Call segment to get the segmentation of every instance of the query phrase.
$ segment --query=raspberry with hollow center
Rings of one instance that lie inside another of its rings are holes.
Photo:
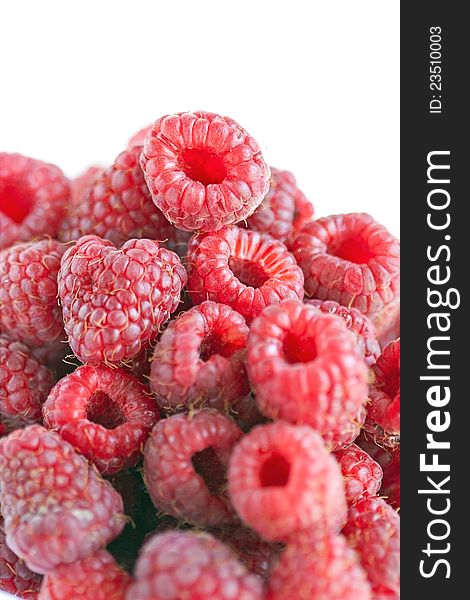
[[[267,540],[282,541],[312,527],[319,530],[339,530],[345,517],[346,507],[341,471],[335,459],[328,453],[320,436],[310,428],[278,422],[270,424],[257,426],[236,445],[230,459],[228,475],[230,497],[233,505],[242,520]]]
[[[121,369],[111,368],[104,365],[94,366],[85,365],[78,368],[55,385],[43,407],[44,421],[45,426],[58,432],[63,439],[70,443],[96,466],[102,474],[113,474],[124,468],[135,465],[141,457],[143,445],[159,416],[155,401],[150,397],[149,390],[132,375]]]
[[[187,265],[189,278],[188,289],[193,302],[198,305],[206,299],[227,304],[243,316],[249,322],[262,311],[264,307],[270,304],[278,303],[287,298],[303,298],[303,276],[293,257],[282,243],[264,234],[232,226],[216,232],[193,236],[188,247]]]
[[[207,112],[198,111],[168,115],[157,120],[146,136],[141,157],[141,163],[153,200],[169,221],[179,228],[188,231],[215,231],[245,219],[259,206],[268,189],[269,181],[269,169],[262,156],[258,143],[232,119]]]
[[[383,472],[381,466],[375,461],[363,450],[354,443],[334,453],[343,474],[346,498],[349,505],[354,503],[363,497],[375,496],[381,487]]]
[[[234,520],[234,515],[226,495],[226,468],[233,445],[242,436],[242,432],[230,418],[212,409],[204,409],[191,414],[179,414],[163,420],[156,424],[145,447],[144,454],[144,474],[146,485],[153,502],[157,508],[168,514],[198,526],[219,526]]]

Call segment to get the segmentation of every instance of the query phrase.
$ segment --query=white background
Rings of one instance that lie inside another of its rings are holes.
[[[0,3],[0,150],[19,152],[59,164],[70,177],[77,174],[90,163],[112,161],[136,130],[166,113],[200,109],[213,111],[233,117],[259,141],[269,164],[291,170],[320,215],[342,212],[367,211],[398,235],[399,224],[399,3],[373,0],[261,1],[255,0],[119,1],[99,0],[26,2],[20,1]]]

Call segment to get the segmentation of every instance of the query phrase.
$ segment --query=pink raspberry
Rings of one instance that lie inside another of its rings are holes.
[[[206,301],[182,314],[169,325],[162,335],[155,348],[150,377],[150,386],[164,408],[174,410],[185,408],[208,406],[228,410],[235,401],[250,392],[244,366],[244,360],[249,329],[243,317],[226,305]]]
[[[58,278],[59,296],[62,307],[66,333],[69,337],[69,343],[74,353],[82,362],[118,364],[137,356],[156,337],[159,327],[168,320],[169,316],[178,306],[181,291],[186,282],[186,272],[177,255],[159,246],[157,242],[145,239],[128,241],[120,249],[116,249],[111,243],[96,236],[85,236],[64,253]]]
[[[337,530],[341,527],[346,511],[346,507],[342,476],[337,462],[327,451],[320,436],[310,428],[278,422],[256,427],[236,445],[230,459],[228,475],[230,497],[233,505],[242,520],[267,540],[282,541],[301,531],[311,528],[331,530]]]
[[[55,237],[66,207],[70,193],[70,187],[67,179],[59,168],[53,165],[17,154],[11,154],[0,151],[0,249],[8,247],[17,241],[29,241],[34,238],[45,235]]]
[[[379,333],[393,320],[398,309],[400,272],[399,256],[400,248],[398,240],[369,215],[360,213],[329,216],[307,223],[294,238],[291,244],[291,249],[305,276],[305,291],[308,296],[324,300],[334,300],[345,306],[356,308],[370,318],[376,326]]]
[[[341,320],[334,316],[322,313],[313,307],[296,300],[288,300],[278,305],[269,307],[253,322],[248,341],[247,369],[250,381],[254,389],[258,406],[263,414],[273,419],[282,419],[293,423],[310,425],[324,436],[329,446],[335,449],[346,443],[350,443],[359,433],[360,417],[367,395],[367,367],[356,351],[354,340]]]
[[[188,231],[215,231],[245,219],[259,206],[268,189],[270,171],[262,156],[258,143],[232,119],[207,112],[186,112],[162,117],[155,122],[146,137],[141,157],[141,163],[154,203],[176,227]]]
[[[197,305],[207,299],[226,304],[244,316],[248,323],[262,311],[265,306],[278,303],[287,298],[303,299],[303,275],[292,256],[281,242],[274,240],[269,236],[234,226],[225,228],[217,232],[193,236],[188,248],[187,266],[189,275],[188,288],[192,301]]]
[[[78,454],[70,444],[61,439],[59,435],[38,425],[32,425],[26,428],[18,430],[0,439],[0,497],[7,543],[14,553],[24,560],[30,569],[39,573],[47,573],[62,564],[72,563],[88,556],[108,543],[120,533],[125,523],[122,500],[109,483],[103,480],[94,467],[90,466],[84,457]]]
[[[62,438],[71,444],[89,460],[95,464],[102,474],[112,474],[136,464],[142,455],[143,446],[159,416],[155,401],[150,396],[149,390],[132,375],[121,369],[111,368],[105,365],[93,366],[84,365],[78,368],[55,385],[43,407],[44,421],[45,426],[58,432]]]
[[[40,241],[18,244],[0,252],[0,329],[8,333],[10,338],[24,342],[31,346],[40,346],[63,338],[64,334],[61,310],[57,301],[57,279],[61,258],[66,248],[55,240],[47,239]]]
[[[154,504],[161,511],[198,526],[219,526],[234,520],[234,515],[226,494],[226,470],[230,454],[234,445],[242,435],[241,431],[230,418],[212,409],[205,409],[189,414],[179,414],[163,420],[156,424],[145,447],[144,456],[144,475],[146,486]]]
[[[141,600],[263,600],[262,582],[257,576],[248,572],[225,545],[208,534],[177,531],[155,535],[145,544],[137,562],[135,573],[135,581],[129,588],[127,598]]]
[[[363,450],[354,443],[334,453],[339,464],[343,475],[347,503],[350,505],[356,502],[362,498],[376,495],[380,488],[382,481],[383,472],[381,466],[376,462]]]
[[[379,338],[379,343],[382,349],[389,343],[394,340],[400,337],[400,314],[399,311],[395,319],[392,323],[389,328],[382,332]]]

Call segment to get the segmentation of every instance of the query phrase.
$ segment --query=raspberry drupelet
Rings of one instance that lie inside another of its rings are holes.
[[[248,342],[247,366],[249,379],[254,389],[258,406],[261,412],[269,418],[310,425],[320,433],[333,450],[353,441],[359,432],[367,394],[367,366],[357,353],[354,341],[342,320],[335,316],[323,313],[312,307],[297,300],[289,300],[277,305],[268,307],[252,324]]]
[[[329,454],[319,434],[308,427],[297,426],[281,422],[257,426],[236,445],[230,459],[228,477],[230,498],[235,509],[243,521],[267,540],[283,541],[309,529],[338,531],[344,522],[346,511],[346,505],[341,471],[334,457]]]
[[[127,241],[119,250],[112,243],[95,236],[84,236],[65,252],[58,277],[58,288],[65,327],[70,346],[75,354],[82,362],[116,364],[131,360],[150,344],[157,334],[160,326],[165,323],[178,306],[181,292],[186,282],[186,272],[176,254],[160,246],[157,242],[145,239]]]
[[[141,157],[141,163],[150,192],[156,205],[174,226],[187,231],[215,231],[245,219],[259,206],[268,189],[270,171],[262,156],[258,143],[239,125],[232,119],[212,113],[199,111],[179,113],[162,117],[155,122],[145,139]]]
[[[163,333],[155,348],[151,367],[150,386],[164,409],[175,411],[187,408],[208,406],[227,411],[234,402],[249,392],[249,387],[244,365],[244,360],[249,329],[243,317],[226,305],[207,301],[182,314],[172,321]]]
[[[234,520],[234,514],[226,495],[226,470],[230,454],[234,445],[242,437],[242,432],[232,419],[212,409],[203,409],[190,414],[179,414],[162,420],[156,424],[145,447],[144,454],[144,476],[146,485],[153,502],[157,508],[168,514],[198,526],[221,526]]]
[[[287,298],[303,299],[303,276],[293,257],[282,243],[264,234],[232,226],[216,232],[193,236],[188,247],[187,265],[189,278],[188,291],[193,302],[198,305],[206,299],[226,304],[241,314],[249,322],[261,312],[265,306],[278,303]]]
[[[382,467],[363,450],[355,444],[352,444],[334,453],[343,474],[346,499],[349,506],[362,498],[376,495],[381,486],[383,474]]]
[[[109,475],[136,464],[142,455],[143,446],[160,415],[154,399],[150,397],[150,391],[132,375],[119,368],[111,368],[104,365],[92,366],[86,365],[78,368],[55,385],[43,407],[44,426],[57,431],[63,439],[70,443],[99,469],[101,473]]]
[[[40,236],[46,236],[56,237],[59,226],[65,212],[70,193],[69,181],[58,167],[18,154],[11,154],[0,151],[0,249],[8,247],[18,241],[28,241]]]

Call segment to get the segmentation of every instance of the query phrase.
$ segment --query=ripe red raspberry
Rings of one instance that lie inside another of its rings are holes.
[[[357,552],[371,584],[374,594],[389,595],[393,598],[399,598],[400,588],[400,563],[399,559],[400,543],[400,519],[396,511],[385,502],[382,498],[370,497],[361,500],[349,509],[348,521],[343,531],[347,538],[348,542]]]
[[[54,165],[20,155],[0,152],[0,248],[5,248],[17,241],[28,241],[41,235],[56,236],[58,227],[64,214],[70,191],[69,182],[60,169]]]
[[[127,588],[131,582],[131,578],[116,562],[110,553],[105,550],[98,550],[97,552],[82,560],[69,565],[61,565],[45,576],[41,588],[38,600],[86,600],[124,600]]]
[[[371,590],[365,572],[361,567],[354,553],[348,546],[343,536],[335,534],[326,534],[320,535],[312,532],[290,543],[271,573],[266,600],[372,600]]]
[[[358,420],[367,395],[367,367],[356,351],[354,341],[341,320],[334,316],[322,313],[313,307],[296,300],[288,300],[278,305],[267,307],[260,317],[253,322],[248,341],[247,369],[250,381],[254,389],[258,406],[263,414],[273,419],[282,419],[293,423],[309,425],[321,433],[332,448],[337,449],[345,443],[350,443],[358,433]]]
[[[188,231],[215,231],[245,219],[259,206],[268,189],[270,171],[262,156],[258,143],[232,119],[207,112],[186,112],[162,117],[155,122],[146,137],[141,157],[141,163],[153,200],[169,221],[179,228]]]
[[[38,425],[32,425],[24,429],[17,430],[0,440],[0,501],[5,522],[6,542],[15,553],[24,560],[29,568],[39,573],[47,573],[62,564],[72,563],[88,556],[109,542],[121,532],[125,523],[122,500],[120,496],[74,448],[57,434]]]
[[[355,444],[352,444],[334,453],[343,474],[346,498],[348,504],[351,505],[362,498],[376,495],[380,488],[382,481],[383,472],[381,466],[376,462],[363,450]]]
[[[296,533],[311,528],[337,530],[341,527],[346,511],[346,506],[342,476],[337,462],[327,451],[320,436],[308,427],[296,426],[281,422],[257,426],[236,445],[230,459],[228,475],[230,497],[234,507],[243,521],[267,540],[282,541]]]
[[[356,308],[370,318],[377,327],[378,333],[390,323],[398,309],[400,272],[399,257],[399,241],[369,215],[360,213],[353,213],[328,216],[306,224],[294,238],[290,247],[305,276],[305,291],[308,296],[324,300],[334,300],[345,306]]]
[[[30,346],[41,346],[64,337],[61,309],[57,301],[57,279],[61,258],[66,248],[55,240],[47,239],[39,241],[16,245],[0,252],[0,329],[8,333],[10,338],[25,342]]]
[[[249,329],[243,317],[226,305],[206,301],[182,314],[166,328],[155,348],[150,377],[150,385],[163,407],[174,411],[186,408],[209,406],[227,411],[235,401],[250,392],[244,366],[244,360]]]
[[[356,343],[356,349],[364,358],[368,366],[370,366],[375,363],[381,352],[375,328],[370,319],[358,310],[354,308],[349,308],[331,300],[324,300],[312,299],[305,302],[325,313],[337,315],[344,320],[348,329],[353,333]]]
[[[225,545],[208,534],[177,531],[171,531],[153,536],[144,546],[136,565],[134,582],[129,588],[127,598],[141,600],[263,600],[262,581],[255,575],[248,572]]]
[[[95,464],[101,473],[109,475],[136,464],[141,457],[144,444],[159,416],[155,401],[150,395],[149,390],[132,375],[121,369],[111,368],[104,365],[92,366],[85,365],[78,368],[55,385],[43,407],[44,421],[45,426],[58,432],[62,438],[71,444],[89,460]]]
[[[53,385],[53,377],[49,369],[36,360],[27,346],[22,343],[9,340],[7,336],[0,334],[0,419],[5,418],[18,422],[19,425],[42,421],[42,405]]]
[[[304,219],[308,220],[313,217],[313,207],[298,188],[293,174],[288,171],[271,168],[270,186],[267,194],[258,208],[247,220],[247,225],[249,229],[270,235],[274,238],[284,242],[294,233],[294,220],[297,225]]]
[[[293,257],[281,242],[274,240],[269,236],[234,226],[212,233],[193,236],[188,247],[187,265],[189,278],[188,289],[193,302],[198,305],[205,300],[211,300],[227,304],[243,316],[249,322],[262,311],[265,306],[277,303],[287,298],[303,298],[303,276]]]
[[[69,343],[74,353],[82,362],[118,364],[137,356],[156,336],[158,329],[178,306],[181,291],[186,282],[186,272],[177,255],[159,246],[157,242],[145,239],[128,241],[120,249],[116,249],[111,243],[96,236],[85,236],[64,253],[58,278],[59,295],[62,306],[66,333],[69,337]]]

